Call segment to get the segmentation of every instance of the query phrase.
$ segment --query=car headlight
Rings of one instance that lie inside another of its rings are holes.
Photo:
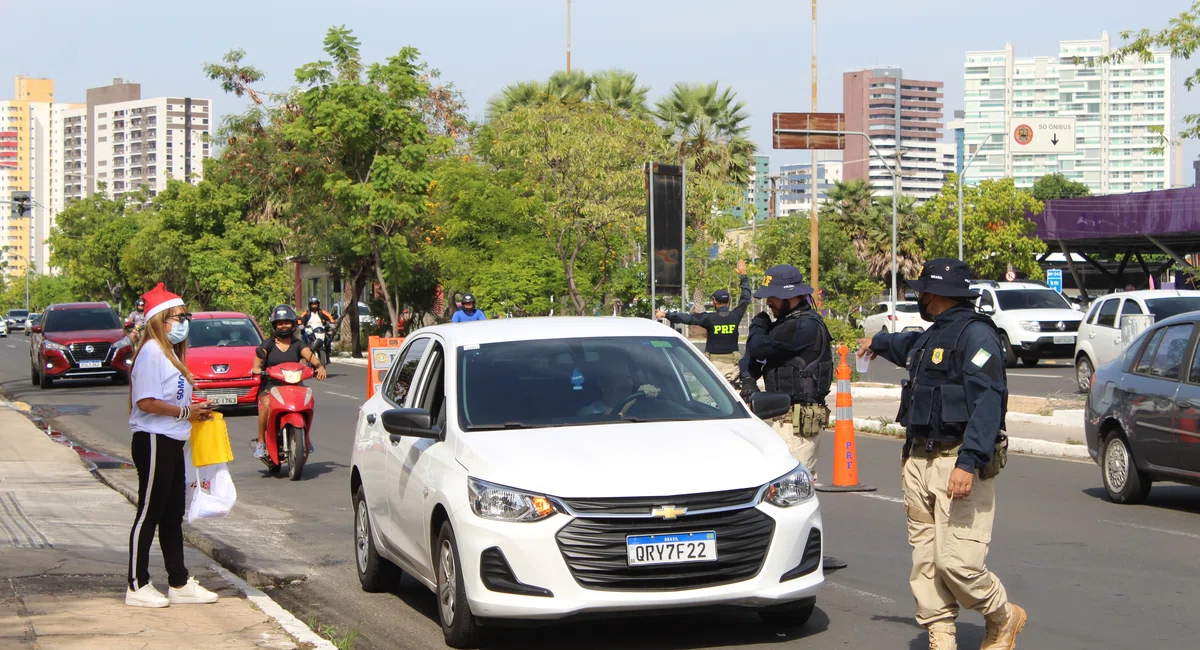
[[[111,347],[115,350],[130,347],[131,347],[132,343],[131,339],[127,336],[114,343]]]
[[[783,508],[791,507],[807,501],[812,498],[814,491],[811,475],[802,463],[795,470],[775,480],[768,484],[763,494],[762,501]]]
[[[1023,320],[1019,322],[1021,328],[1027,331],[1036,332],[1041,332],[1041,327],[1039,321],[1033,321]]]
[[[515,522],[530,522],[539,521],[551,516],[557,512],[549,497],[525,492],[469,477],[468,485],[469,499],[472,511],[478,516],[487,519]]]
[[[69,349],[65,346],[49,340],[45,340],[44,345],[46,349],[51,350],[65,352]]]

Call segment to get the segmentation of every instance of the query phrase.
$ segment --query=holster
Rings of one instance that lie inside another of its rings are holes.
[[[801,404],[793,406],[793,422],[795,434],[802,437],[809,438],[818,436],[823,428],[828,426],[830,415],[828,406],[815,404]]]
[[[991,458],[988,464],[979,470],[979,477],[984,480],[996,477],[1006,465],[1007,460],[1008,440],[1006,433],[1001,431],[998,436]]]

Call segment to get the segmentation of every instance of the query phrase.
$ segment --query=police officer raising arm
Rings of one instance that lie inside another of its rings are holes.
[[[1009,602],[1003,584],[984,566],[992,531],[995,502],[995,480],[1006,459],[1007,440],[1003,433],[1007,399],[1006,376],[998,334],[991,320],[976,311],[972,302],[980,296],[969,288],[972,273],[964,262],[952,258],[927,261],[918,280],[908,283],[917,292],[921,317],[934,324],[924,332],[882,333],[859,342],[858,356],[882,357],[910,371],[903,387],[898,421],[907,428],[903,459],[903,491],[913,563],[909,582],[917,604],[917,622],[927,629],[930,650],[956,649],[955,622],[961,605],[984,614],[987,632],[980,650],[1012,649],[1027,619],[1025,610]]]
[[[739,302],[733,310],[729,309],[730,293],[723,289],[716,291],[712,296],[716,310],[696,315],[676,312],[668,314],[660,309],[656,314],[657,319],[666,318],[673,324],[694,325],[706,329],[706,339],[705,354],[729,381],[735,381],[738,376],[738,367],[741,357],[738,344],[738,328],[750,303],[751,293],[744,260],[739,260],[737,264],[741,293]]]

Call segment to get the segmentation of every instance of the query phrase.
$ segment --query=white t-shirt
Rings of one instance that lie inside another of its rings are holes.
[[[320,312],[313,312],[308,316],[307,323],[308,327],[316,328],[322,326],[323,323]]]
[[[186,420],[177,422],[174,416],[165,416],[146,413],[137,407],[138,401],[148,398],[158,399],[176,406],[191,405],[193,388],[169,360],[155,340],[148,339],[138,355],[131,371],[131,392],[132,408],[129,420],[131,430],[163,435],[179,440],[189,440],[192,424]]]

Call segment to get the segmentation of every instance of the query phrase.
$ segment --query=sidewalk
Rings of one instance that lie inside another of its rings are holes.
[[[0,580],[0,649],[201,648],[333,648],[263,594],[222,569],[191,546],[184,549],[189,569],[203,585],[221,596],[216,604],[174,606],[162,609],[129,608],[123,603],[128,561],[128,534],[136,510],[125,498],[93,477],[75,452],[51,440],[20,413],[0,405]],[[151,574],[160,591],[166,592],[165,573],[156,543],[152,557]]]

